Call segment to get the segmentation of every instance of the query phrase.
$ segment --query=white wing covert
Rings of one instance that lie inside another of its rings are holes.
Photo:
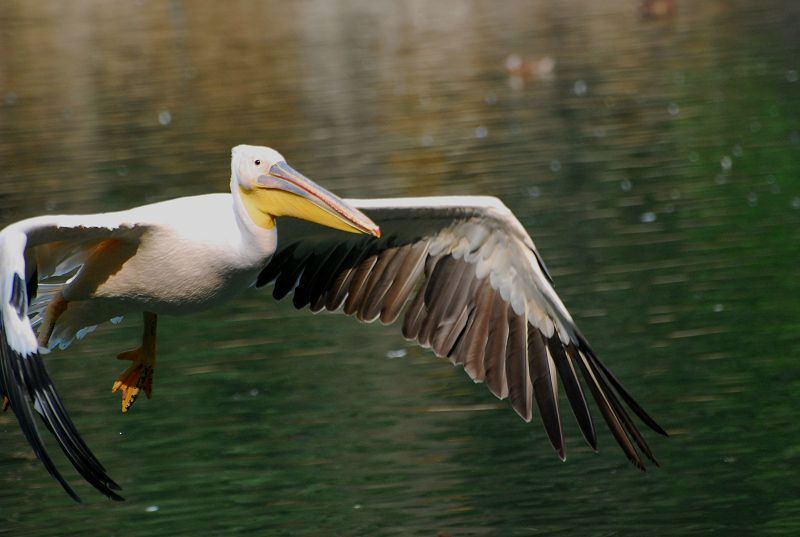
[[[557,295],[545,267],[531,239],[517,219],[498,199],[489,197],[434,197],[372,200],[346,200],[382,227],[381,239],[348,234],[296,220],[281,219],[278,224],[279,248],[258,278],[257,286],[274,283],[273,296],[280,300],[292,291],[296,308],[310,307],[311,311],[341,311],[367,323],[378,319],[387,324],[397,319],[408,302],[402,323],[403,336],[462,366],[475,382],[484,382],[496,397],[509,399],[512,407],[526,422],[531,420],[534,400],[550,441],[561,458],[565,458],[563,430],[558,404],[557,382],[559,377],[586,443],[596,450],[596,433],[578,374],[579,370],[612,434],[631,461],[641,469],[645,467],[634,445],[655,463],[654,455],[623,405],[623,401],[649,428],[666,435],[595,355]]]

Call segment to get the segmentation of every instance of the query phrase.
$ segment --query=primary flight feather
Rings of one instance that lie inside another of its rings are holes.
[[[596,434],[585,391],[587,387],[607,426],[629,459],[643,469],[641,454],[656,460],[628,411],[660,434],[666,434],[597,357],[559,299],[533,241],[515,217],[497,198],[469,196],[362,200],[342,200],[291,168],[277,151],[264,147],[241,145],[232,149],[230,193],[179,198],[118,212],[93,215],[43,216],[15,222],[0,231],[0,395],[16,416],[25,437],[48,471],[76,501],[78,497],[51,460],[36,422],[37,414],[70,462],[86,481],[108,497],[120,501],[119,488],[83,441],[68,414],[41,359],[46,350],[65,347],[101,323],[132,313],[143,314],[144,328],[141,346],[117,356],[132,362],[113,383],[112,390],[121,393],[123,413],[130,409],[141,392],[151,395],[156,359],[156,316],[186,314],[221,304],[249,287],[271,284],[276,300],[291,294],[295,307],[343,312],[361,321],[391,323],[403,314],[402,334],[462,367],[475,382],[485,382],[493,394],[508,401],[521,418],[530,421],[536,407],[552,445],[563,460],[566,451],[558,402],[559,379],[586,442],[596,449]]]

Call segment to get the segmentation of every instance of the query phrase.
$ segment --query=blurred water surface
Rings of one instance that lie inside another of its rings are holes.
[[[255,291],[212,313],[161,320],[155,395],[123,417],[109,387],[122,366],[112,356],[138,341],[139,319],[130,319],[46,360],[87,443],[124,488],[127,503],[109,503],[81,484],[85,505],[73,505],[34,459],[11,414],[0,415],[0,535],[60,536],[75,535],[707,535],[800,533],[800,431],[797,427],[800,343],[800,8],[796,2],[707,1],[422,2],[356,1],[246,2],[8,2],[0,15],[0,225],[39,213],[100,211],[228,188],[230,146],[247,143],[276,146],[296,168],[341,195],[364,197],[479,193],[500,196],[531,232],[555,277],[559,292],[600,355],[669,431],[672,439],[649,438],[663,466],[642,474],[631,467],[603,430],[598,455],[585,447],[567,413],[568,462],[556,459],[538,423],[524,424],[508,407],[446,363],[402,340],[397,327],[363,326],[337,315],[312,316]]]

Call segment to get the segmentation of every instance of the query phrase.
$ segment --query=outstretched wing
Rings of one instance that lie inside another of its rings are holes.
[[[36,337],[28,316],[28,307],[36,292],[38,278],[68,272],[80,265],[94,246],[107,239],[137,240],[144,228],[120,222],[116,213],[105,215],[79,216],[45,216],[17,222],[0,231],[0,395],[6,398],[34,452],[49,472],[76,502],[80,499],[59,472],[49,455],[34,416],[34,411],[39,414],[46,427],[54,436],[60,448],[78,472],[92,485],[111,499],[123,500],[115,491],[120,488],[106,473],[103,467],[84,442],[71,420],[41,358]]]
[[[666,435],[665,431],[648,415],[593,352],[555,292],[546,269],[528,233],[505,205],[492,197],[439,197],[371,200],[347,200],[382,227],[382,239],[347,234],[296,220],[281,220],[278,225],[279,248],[259,276],[257,286],[274,283],[273,297],[280,300],[292,291],[296,308],[310,307],[311,311],[341,311],[367,323],[378,319],[387,324],[397,319],[407,302],[402,327],[403,336],[461,365],[475,382],[485,382],[495,396],[508,399],[516,412],[530,422],[534,400],[549,438],[561,458],[566,458],[557,387],[559,377],[585,440],[596,450],[596,434],[582,386],[587,386],[609,428],[628,458],[639,468],[645,468],[636,447],[655,463],[651,450],[629,414],[626,406],[654,431]]]

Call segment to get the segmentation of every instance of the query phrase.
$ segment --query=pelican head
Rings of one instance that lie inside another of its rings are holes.
[[[232,149],[232,188],[238,188],[243,203],[251,219],[258,225],[268,229],[274,227],[276,217],[289,216],[306,220],[337,229],[354,233],[366,233],[380,238],[380,228],[361,212],[337,196],[318,185],[289,166],[281,154],[270,148],[261,146],[239,145]]]

